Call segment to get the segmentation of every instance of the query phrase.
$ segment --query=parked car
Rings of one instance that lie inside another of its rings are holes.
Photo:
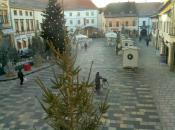
[[[31,49],[27,49],[27,50],[22,51],[19,53],[21,58],[29,58],[33,56],[33,51]]]

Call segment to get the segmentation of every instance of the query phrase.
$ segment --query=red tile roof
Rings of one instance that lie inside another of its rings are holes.
[[[97,8],[94,3],[90,0],[63,0],[64,6],[64,10],[74,10],[89,9],[97,9]]]
[[[61,2],[63,1],[64,6],[64,10],[75,10],[90,9],[97,9],[97,8],[94,3],[90,0],[58,0],[56,1]],[[42,8],[42,9],[46,8],[49,0],[10,0],[10,6],[14,6],[24,8],[34,8],[38,9]]]

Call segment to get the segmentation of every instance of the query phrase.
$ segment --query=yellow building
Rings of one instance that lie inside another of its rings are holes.
[[[107,5],[107,7],[105,9],[106,28],[106,31],[124,31],[122,30],[130,32],[138,30],[138,21],[137,12],[135,7],[135,3],[131,2],[123,2],[121,3],[114,3]]]
[[[166,0],[163,5],[158,16],[158,30],[159,28],[157,40],[159,45],[160,50],[160,54],[162,54],[165,58],[165,62],[170,66],[170,70],[173,71],[175,67],[175,4],[174,0]]]

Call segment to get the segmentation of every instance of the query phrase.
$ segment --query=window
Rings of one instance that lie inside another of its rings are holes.
[[[70,32],[73,32],[73,29],[71,27]]]
[[[20,42],[18,40],[17,45],[18,49],[21,49],[22,47]]]
[[[3,12],[4,11],[0,10],[0,22],[2,25],[3,21]]]
[[[91,16],[94,16],[94,12],[91,12]]]
[[[20,16],[24,15],[22,13],[22,11],[19,11]]]
[[[72,16],[72,13],[69,13],[69,16]]]
[[[70,24],[73,24],[73,22],[74,21],[70,20]]]
[[[80,16],[80,12],[77,12],[77,16]]]
[[[25,11],[25,15],[28,16],[28,11]]]
[[[34,29],[33,20],[30,20],[31,25],[31,29],[33,32]]]
[[[32,16],[32,12],[30,12],[30,16]]]
[[[20,19],[21,31],[24,32],[24,20],[22,19]]]
[[[91,23],[94,24],[94,19],[93,20],[92,18]]]
[[[125,26],[128,26],[128,21],[126,21],[125,24]]]
[[[112,22],[110,20],[109,25],[109,27],[112,27]]]
[[[119,21],[116,22],[116,27],[119,27]]]
[[[136,26],[136,23],[134,19],[133,22],[133,26]]]
[[[165,28],[166,28],[165,22],[163,22],[163,32],[165,32]]]
[[[26,48],[27,46],[26,42],[27,41],[23,40],[23,48]]]
[[[78,20],[78,24],[81,24],[80,20]]]
[[[19,28],[18,19],[13,20],[15,21],[15,25],[16,33],[19,33]]]
[[[39,20],[36,20],[37,30],[39,30]]]
[[[17,10],[14,10],[14,15],[17,15]]]
[[[27,20],[26,18],[26,23],[27,31],[30,31],[29,22],[28,18]]]
[[[143,21],[142,26],[146,26],[146,21]]]
[[[32,44],[31,43],[31,41],[29,37],[28,39],[28,45]]]
[[[89,24],[89,19],[86,19],[86,24]]]
[[[86,12],[86,16],[89,16],[89,12]]]
[[[8,22],[8,14],[7,10],[4,10],[3,13],[3,20],[6,25]]]
[[[0,10],[0,23],[5,24],[9,23],[8,22],[8,17],[7,10]]]

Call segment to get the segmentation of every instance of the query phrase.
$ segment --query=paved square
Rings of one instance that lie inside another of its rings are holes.
[[[104,39],[95,39],[87,50],[82,49],[78,51],[78,55],[77,64],[81,66],[82,69],[81,76],[86,78],[92,59],[94,61],[93,70],[91,79],[93,80],[95,77],[95,73],[99,71],[103,77],[108,79],[110,93],[108,101],[110,107],[108,111],[105,115],[104,125],[102,130],[161,130],[160,119],[150,84],[149,83],[149,78],[146,74],[146,69],[142,66],[135,70],[128,70],[122,68],[122,57],[115,54],[115,47],[108,47]],[[44,113],[35,96],[41,96],[41,92],[40,88],[36,86],[35,80],[38,75],[47,85],[51,84],[50,80],[53,76],[52,72],[52,67],[28,76],[27,77],[28,81],[25,82],[23,86],[19,86],[17,80],[6,82],[0,82],[0,130],[32,130],[34,126],[38,130],[52,130],[48,126],[44,121]],[[98,101],[99,99],[103,99],[107,89],[102,89],[100,95],[97,95],[95,101]]]

